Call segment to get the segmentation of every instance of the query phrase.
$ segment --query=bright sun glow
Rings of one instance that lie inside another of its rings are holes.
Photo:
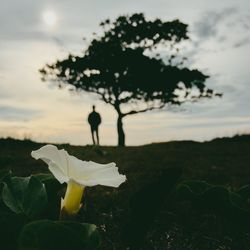
[[[42,16],[43,20],[46,25],[50,27],[52,27],[56,24],[57,18],[57,17],[54,11],[48,10],[46,11],[42,14]]]

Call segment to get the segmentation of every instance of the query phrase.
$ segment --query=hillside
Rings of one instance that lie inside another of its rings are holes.
[[[183,173],[180,180],[193,179],[204,180],[212,184],[224,185],[234,191],[239,187],[250,183],[250,135],[218,139],[202,143],[191,141],[177,141],[124,148],[114,147],[74,146],[66,144],[57,146],[65,149],[71,154],[83,160],[91,160],[102,163],[116,162],[120,172],[127,175],[127,181],[117,189],[99,186],[87,189],[84,198],[84,206],[80,215],[83,221],[96,224],[102,236],[102,249],[106,250],[113,249],[129,249],[124,246],[138,238],[146,222],[147,233],[143,249],[198,249],[202,250],[209,249],[238,249],[231,246],[235,243],[241,243],[236,236],[235,241],[228,241],[227,226],[223,230],[220,219],[216,217],[203,217],[187,203],[179,203],[169,197],[166,201],[158,197],[164,197],[164,190],[156,188],[159,178],[165,182],[164,170],[170,168],[181,168]],[[0,139],[0,169],[10,169],[14,175],[23,176],[47,171],[47,166],[41,161],[36,161],[30,156],[30,152],[39,148],[44,145],[27,140],[23,141],[11,139]],[[143,210],[148,211],[140,224],[133,225],[134,218],[131,212],[136,211],[136,217],[143,215]],[[133,210],[132,202],[137,202],[137,207]],[[57,219],[57,214],[51,214],[51,219]],[[59,208],[60,196],[58,194],[57,203]],[[130,221],[130,227],[126,228],[127,221]],[[148,210],[143,208],[143,204],[147,204]],[[211,224],[203,225],[204,221]],[[180,214],[178,218],[173,213]],[[152,215],[152,221],[147,217]],[[130,235],[128,239],[123,239]],[[241,249],[250,249],[246,247]]]
[[[60,148],[64,148],[71,154],[83,160],[91,160],[101,163],[116,162],[120,170],[127,175],[132,177],[127,179],[132,183],[137,186],[139,179],[143,182],[149,181],[155,176],[159,174],[164,168],[175,167],[183,168],[183,178],[194,178],[203,179],[216,184],[236,186],[242,185],[250,182],[250,135],[244,135],[230,138],[215,139],[211,141],[202,143],[191,141],[177,141],[162,143],[158,143],[141,146],[129,147],[122,148],[116,147],[71,146],[67,144],[56,145]],[[0,139],[0,169],[11,169],[15,175],[25,176],[34,173],[47,171],[46,165],[41,161],[34,160],[30,155],[31,151],[37,149],[45,144],[36,143],[28,140],[23,141],[11,139]]]

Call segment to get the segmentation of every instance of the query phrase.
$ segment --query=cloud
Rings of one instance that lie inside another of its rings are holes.
[[[218,27],[223,21],[229,17],[230,17],[238,12],[238,9],[235,7],[230,7],[232,8],[227,8],[219,12],[213,11],[206,12],[201,18],[199,21],[194,24],[194,29],[198,37],[203,40],[207,39],[211,37],[216,37],[218,34]]]
[[[250,36],[249,32],[250,28],[249,21],[249,15],[247,9],[248,8],[244,9],[236,7],[232,7],[219,11],[210,11],[206,12],[201,16],[199,20],[194,23],[193,28],[193,32],[195,36],[195,46],[200,50],[204,49],[202,45],[208,41],[211,43],[215,42],[218,45],[216,50],[214,52],[222,51],[222,50],[234,48],[239,48],[246,45],[250,44]]]
[[[11,97],[11,95],[5,92],[0,92],[0,98],[1,100],[6,99],[10,97]],[[0,85],[1,87],[1,83]]]
[[[159,0],[131,1],[120,1],[110,0],[106,1],[80,0],[68,1],[64,0],[56,1],[13,0],[1,6],[0,11],[1,32],[0,37],[1,58],[0,69],[0,134],[21,136],[30,132],[36,140],[61,141],[69,141],[76,144],[83,144],[91,141],[88,124],[86,118],[93,104],[97,104],[98,109],[103,116],[103,121],[101,129],[103,143],[116,144],[116,113],[111,107],[102,104],[95,95],[84,93],[78,96],[71,95],[54,87],[53,92],[48,88],[49,84],[40,83],[38,69],[46,63],[52,63],[58,58],[63,58],[67,52],[80,53],[86,44],[82,41],[82,37],[91,38],[91,33],[100,31],[98,24],[108,17],[113,19],[120,15],[135,12],[144,12],[146,17],[150,19],[157,17],[167,20],[179,18],[190,25],[190,35],[192,39],[183,45],[185,51],[181,50],[188,59],[187,67],[196,68],[211,76],[207,83],[209,87],[225,93],[222,99],[205,100],[194,104],[187,104],[177,109],[155,111],[126,118],[125,125],[129,144],[139,144],[153,141],[180,138],[203,138],[218,135],[216,130],[224,131],[225,123],[221,119],[216,128],[213,122],[225,117],[233,129],[248,125],[242,120],[237,120],[239,116],[246,117],[250,115],[249,110],[249,75],[246,43],[249,30],[249,17],[247,13],[249,9],[245,4],[246,0],[241,0],[236,7],[227,8],[235,5],[235,0],[220,1],[216,0],[204,1],[195,0],[189,1]],[[41,19],[41,14],[48,9],[55,11],[58,17],[58,22],[54,29],[45,26]],[[234,44],[243,49],[231,49]],[[199,126],[191,126],[201,121]],[[164,51],[162,57],[169,55]],[[141,125],[145,127],[142,132]]]
[[[190,122],[186,122],[185,124],[177,124],[173,126],[176,128],[201,128],[224,127],[233,126],[238,127],[242,125],[249,125],[250,121],[250,117],[231,117],[227,118],[222,118],[208,119],[203,121],[199,119],[193,119],[193,121],[189,123]]]
[[[246,37],[236,42],[233,46],[235,48],[239,48],[243,46],[248,45],[250,42],[250,37]]]
[[[7,121],[26,121],[31,120],[39,116],[41,113],[40,111],[33,109],[24,108],[20,108],[8,106],[0,106],[0,120]]]
[[[235,39],[235,34],[236,26],[235,21],[239,15],[243,13],[236,7],[228,7],[218,10],[214,10],[206,11],[199,15],[197,19],[190,23],[190,41],[185,42],[181,49],[181,56],[189,59],[185,61],[185,66],[190,67],[199,68],[200,66],[199,64],[197,67],[197,63],[201,61],[200,59],[214,54],[219,53],[229,48],[231,49],[231,44],[228,44],[228,40],[232,34]],[[228,23],[229,21],[234,23],[233,26],[231,23],[231,28],[229,31]],[[206,67],[204,73],[210,75],[210,72],[206,72]],[[243,26],[242,22],[240,26]]]

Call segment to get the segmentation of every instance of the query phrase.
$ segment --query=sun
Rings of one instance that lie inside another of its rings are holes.
[[[51,27],[55,26],[55,25],[57,21],[57,16],[55,12],[51,10],[46,10],[48,11],[44,11],[42,15],[43,22],[48,26]]]

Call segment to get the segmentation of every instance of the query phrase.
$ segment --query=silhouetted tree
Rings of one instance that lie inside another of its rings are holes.
[[[207,76],[197,70],[191,70],[183,66],[183,60],[174,63],[179,49],[175,46],[182,41],[188,39],[187,32],[187,25],[182,23],[178,20],[167,22],[162,22],[159,18],[153,21],[149,21],[145,19],[143,14],[134,14],[130,16],[120,16],[113,23],[109,19],[99,25],[104,29],[102,35],[93,34],[94,37],[87,48],[81,56],[70,55],[65,59],[44,67],[40,71],[43,76],[42,80],[49,80],[56,81],[60,87],[67,83],[75,90],[81,90],[98,94],[104,102],[113,106],[117,112],[118,116],[117,124],[118,134],[118,145],[125,146],[125,136],[122,122],[124,117],[154,109],[158,109],[163,108],[166,104],[171,105],[175,104],[179,105],[187,101],[196,101],[202,97],[206,97],[210,98],[217,95],[213,90],[206,88],[205,83]],[[165,48],[169,48],[169,56],[167,62],[160,57],[160,51]]]

